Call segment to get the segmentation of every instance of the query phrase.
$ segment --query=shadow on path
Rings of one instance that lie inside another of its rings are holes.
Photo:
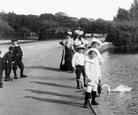
[[[29,66],[25,68],[32,69],[42,69],[54,71],[59,72],[64,72],[58,68],[49,67],[41,66],[31,66],[29,67]]]
[[[60,100],[47,98],[43,98],[31,96],[25,96],[25,98],[29,98],[34,99],[40,101],[53,103],[62,104],[74,106],[79,107],[83,107],[83,103],[76,103],[68,101]]]
[[[35,81],[31,81],[31,83],[35,83],[43,85],[53,86],[66,88],[70,88],[74,89],[76,88],[72,86],[68,86],[59,84],[46,82]]]
[[[76,96],[72,95],[62,94],[54,92],[44,91],[35,90],[31,89],[27,89],[26,91],[31,91],[33,93],[40,94],[44,94],[48,95],[57,96],[65,97],[75,99],[84,100],[84,97]]]

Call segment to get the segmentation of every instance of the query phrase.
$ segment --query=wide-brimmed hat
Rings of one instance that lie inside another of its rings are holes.
[[[83,31],[79,31],[79,35],[83,35],[84,32]]]
[[[80,34],[80,30],[75,30],[74,33],[75,34],[79,35]]]
[[[101,47],[102,43],[99,39],[94,38],[91,40],[91,44],[96,42],[97,43],[98,43]]]
[[[80,45],[75,48],[77,49],[85,49],[85,46],[84,45]]]
[[[98,55],[99,55],[99,51],[95,48],[91,48],[86,51],[86,55],[89,56],[89,52],[92,51],[96,53]]]
[[[72,32],[70,31],[67,32],[68,35],[72,35]]]

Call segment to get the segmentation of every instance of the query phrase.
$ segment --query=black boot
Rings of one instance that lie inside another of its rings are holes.
[[[15,70],[14,73],[14,79],[18,79],[16,72]]]
[[[84,80],[84,87],[87,87],[86,78],[82,79]]]
[[[3,88],[3,84],[0,80],[0,88]]]
[[[88,102],[90,93],[86,92],[85,95],[85,97],[84,108],[88,108]]]
[[[80,80],[81,79],[78,79],[76,80],[77,84],[77,89],[81,89]]]
[[[9,74],[5,74],[5,81],[10,81],[8,75]]]
[[[28,76],[23,74],[23,69],[21,69],[20,76],[21,78],[26,77]]]
[[[8,74],[8,77],[9,81],[13,81],[12,80],[10,76],[10,74]]]
[[[94,91],[92,91],[92,100],[91,104],[94,105],[98,105],[100,104],[95,101],[96,96],[96,92]]]

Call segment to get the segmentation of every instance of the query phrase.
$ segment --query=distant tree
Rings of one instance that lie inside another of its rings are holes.
[[[55,15],[54,15],[50,13],[43,13],[45,14],[41,14],[39,17],[40,22],[41,21],[46,20],[50,20],[51,22],[51,20],[55,21],[56,19]]]
[[[114,21],[127,21],[131,20],[131,17],[129,11],[121,8],[119,8],[117,14],[115,18],[114,16]]]
[[[58,17],[62,17],[67,16],[67,14],[62,12],[59,12],[55,13],[55,16]]]
[[[86,18],[82,18],[76,23],[79,23],[77,24],[81,26],[79,27],[82,27],[86,30],[90,29],[89,28],[90,21]]]
[[[0,36],[10,36],[14,34],[14,30],[10,25],[9,27],[8,23],[5,22],[0,19]]]

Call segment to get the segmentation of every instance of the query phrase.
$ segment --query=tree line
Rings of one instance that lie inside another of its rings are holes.
[[[113,43],[116,48],[129,50],[130,49],[137,49],[138,47],[138,1],[136,0],[134,0],[134,3],[132,3],[130,8],[131,9],[127,10],[120,8],[118,10],[116,17],[114,17],[114,21],[112,23],[109,27],[108,32],[108,36],[107,34],[106,40]]]
[[[94,20],[94,19],[81,18],[79,19],[75,17],[70,17],[66,15],[67,14],[62,12],[58,12],[55,14],[46,13],[39,15],[41,16],[33,15],[22,15],[16,14],[13,12],[6,13],[4,12],[0,12],[0,36],[5,36],[3,37],[10,36],[18,36],[16,37],[23,36],[29,36],[31,32],[36,33],[36,34],[39,38],[39,40],[49,39],[53,39],[62,38],[64,34],[60,33],[55,34],[55,31],[60,27],[67,27],[71,29],[73,31],[79,27],[81,27],[85,32],[89,33],[107,33],[108,25],[109,21],[108,21],[101,19]]]
[[[39,40],[52,39],[60,39],[64,37],[65,36],[61,33],[55,33],[58,28],[65,28],[65,27],[69,28],[73,31],[79,27],[83,28],[84,33],[107,33],[106,41],[111,42],[113,43],[115,47],[120,48],[134,48],[138,46],[138,4],[137,0],[134,0],[134,3],[132,3],[130,9],[128,10],[122,8],[118,8],[117,14],[114,17],[112,21],[105,20],[101,19],[99,19],[93,20],[95,19],[81,18],[79,19],[75,17],[70,17],[65,14],[67,13],[59,12],[55,13],[57,14],[46,13],[39,15],[22,15],[16,14],[13,12],[6,13],[4,12],[0,12],[0,37],[5,37],[9,36],[18,37],[20,36],[25,38],[25,37],[30,35],[30,33],[35,33],[38,37]]]

